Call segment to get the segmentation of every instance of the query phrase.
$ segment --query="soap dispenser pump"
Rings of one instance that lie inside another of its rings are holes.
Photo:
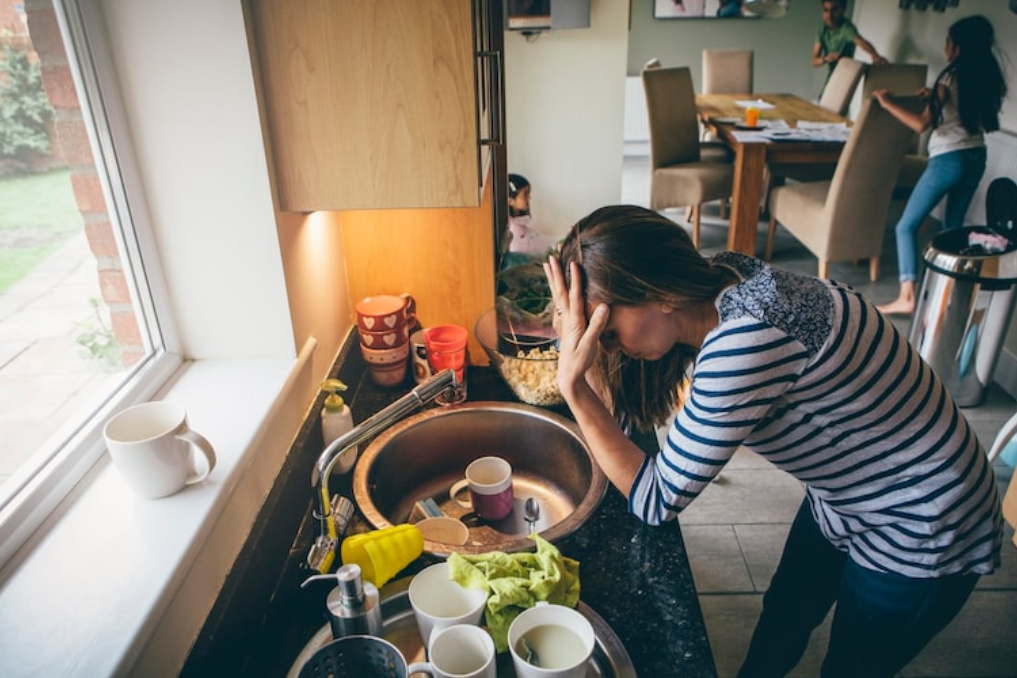
[[[352,415],[349,408],[338,393],[346,391],[347,387],[341,380],[329,378],[323,381],[320,388],[329,393],[325,400],[321,415],[324,444],[326,448],[340,436],[352,430],[353,426]],[[341,474],[349,471],[353,466],[357,458],[358,450],[355,446],[342,454],[335,465],[335,471]]]
[[[381,636],[383,621],[382,617],[379,591],[372,583],[363,579],[360,566],[355,564],[345,564],[336,571],[337,586],[329,594],[326,603],[329,615],[333,638],[338,638],[350,635],[365,635]]]

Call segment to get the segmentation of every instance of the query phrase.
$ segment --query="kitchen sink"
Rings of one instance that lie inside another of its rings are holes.
[[[448,544],[425,538],[424,551],[441,556],[456,553],[480,553],[496,550],[511,552],[532,549],[531,528],[552,543],[574,532],[592,515],[606,492],[607,479],[593,459],[575,423],[551,411],[523,404],[491,401],[467,403],[424,411],[388,428],[363,451],[354,471],[353,488],[356,502],[366,520],[377,529],[410,521],[416,502],[432,499],[446,515],[461,519],[470,527],[466,545]],[[505,458],[513,468],[514,508],[504,520],[485,522],[448,496],[452,484],[464,477],[466,466],[476,458],[493,455]],[[525,521],[523,505],[532,496],[541,507],[535,524]]]

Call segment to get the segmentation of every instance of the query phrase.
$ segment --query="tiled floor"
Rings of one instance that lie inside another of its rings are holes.
[[[804,492],[799,482],[749,451],[740,451],[715,482],[682,515],[680,520],[720,678],[736,675],[760,610],[761,599],[779,559],[787,532]],[[900,674],[905,677],[981,678],[1017,676],[1017,647],[1012,624],[1017,623],[1017,549],[1009,539],[1014,533],[1008,528],[1001,571],[983,578],[962,613]],[[880,282],[868,283],[868,266],[831,265],[831,276],[851,284],[880,303],[890,300],[897,292],[892,223],[901,206],[897,205],[888,225]],[[1009,395],[994,387],[982,406],[964,410],[984,445],[990,445],[1002,424],[1017,410],[1017,404]],[[625,159],[621,202],[646,206],[649,198],[649,162],[643,155]],[[787,269],[816,274],[816,259],[790,236],[779,232],[772,263]],[[829,619],[813,636],[809,649],[792,676],[818,676],[828,634]],[[724,248],[727,230],[714,207],[706,206],[702,230],[703,250],[711,253]],[[1012,469],[998,459],[994,466],[1001,491],[1005,491]],[[762,252],[766,225],[761,223],[757,243]],[[683,211],[676,210],[667,214],[683,224]]]

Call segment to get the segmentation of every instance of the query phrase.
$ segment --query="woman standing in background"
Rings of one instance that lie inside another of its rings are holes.
[[[928,103],[921,113],[912,113],[896,103],[892,94],[884,89],[873,93],[885,109],[918,134],[932,128],[928,146],[929,158],[927,166],[915,187],[895,228],[900,284],[898,298],[878,309],[885,314],[912,314],[915,308],[918,267],[916,235],[924,220],[943,197],[947,198],[943,226],[948,229],[961,227],[965,215],[985,170],[986,156],[984,133],[999,130],[999,113],[1008,88],[995,52],[994,28],[986,18],[976,15],[959,20],[949,27],[944,49],[949,64],[938,76],[932,89],[918,93],[928,98]]]

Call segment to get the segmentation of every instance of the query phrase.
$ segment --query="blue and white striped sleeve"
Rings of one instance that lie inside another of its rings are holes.
[[[699,354],[693,373],[689,397],[679,411],[660,452],[646,460],[638,472],[630,493],[629,510],[649,525],[657,525],[672,519],[700,493],[719,472],[751,432],[767,420],[775,405],[800,376],[809,359],[808,350],[786,333],[756,319],[745,319],[724,324],[709,336]]]

